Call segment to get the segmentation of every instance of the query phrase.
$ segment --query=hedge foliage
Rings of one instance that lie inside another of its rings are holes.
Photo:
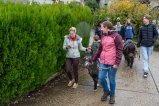
[[[62,4],[46,5],[41,5],[35,4],[31,5],[27,4],[25,5],[21,4],[5,3],[0,3],[0,105],[8,102],[13,100],[46,83],[46,80],[55,73],[62,70],[64,64],[65,56],[65,52],[62,48],[63,41],[64,35],[68,33],[68,29],[72,26],[76,26],[79,23],[84,21],[91,25],[92,20],[91,11],[88,7],[73,4],[67,5]],[[88,41],[84,40],[86,45]]]

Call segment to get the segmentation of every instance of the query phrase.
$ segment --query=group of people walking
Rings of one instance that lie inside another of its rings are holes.
[[[130,19],[128,19],[125,25],[121,25],[120,23],[120,19],[118,17],[117,21],[117,25],[113,26],[111,22],[109,21],[100,22],[97,27],[95,31],[95,36],[99,36],[100,40],[100,44],[98,49],[96,53],[94,53],[94,55],[92,59],[92,63],[97,61],[98,57],[100,61],[99,75],[98,73],[98,80],[101,84],[103,88],[103,94],[101,98],[101,101],[106,101],[108,96],[110,96],[109,104],[114,104],[115,102],[116,79],[116,76],[117,70],[121,61],[123,52],[123,41],[130,39],[132,40],[135,33],[134,28],[132,24]],[[80,54],[79,50],[86,51],[91,51],[90,47],[86,48],[82,46],[82,38],[78,35],[76,33],[76,28],[72,26],[69,30],[69,34],[65,36],[64,40],[63,47],[66,51],[66,72],[69,79],[68,87],[78,88],[78,66],[79,62]],[[155,25],[151,24],[151,16],[146,14],[143,18],[143,24],[139,29],[139,37],[137,47],[141,47],[143,62],[144,78],[146,78],[148,74],[149,68],[148,64],[149,62],[149,58],[152,53],[154,44],[157,39],[158,35],[157,29],[156,29]],[[74,79],[72,78],[71,71],[72,67],[70,66],[73,66]],[[108,88],[108,84],[106,78],[108,78],[110,86]]]

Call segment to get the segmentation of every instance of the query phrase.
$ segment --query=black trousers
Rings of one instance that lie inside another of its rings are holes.
[[[126,38],[125,40],[127,41],[128,40],[132,40],[132,38]]]
[[[71,70],[73,66],[73,71],[74,75],[75,83],[78,83],[78,70],[79,58],[66,58],[66,72],[69,79],[70,80],[72,80],[73,79],[71,74]]]

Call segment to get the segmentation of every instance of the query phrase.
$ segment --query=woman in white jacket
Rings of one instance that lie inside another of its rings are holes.
[[[76,28],[74,27],[72,27],[69,29],[70,33],[70,34],[65,36],[63,45],[63,49],[67,50],[66,51],[66,72],[69,79],[68,87],[69,86],[70,88],[73,84],[73,88],[77,88],[78,86],[78,66],[79,62],[80,54],[79,50],[84,51],[88,50],[86,49],[88,48],[83,47],[81,41],[82,43],[82,38],[78,35],[76,33]],[[71,68],[72,70],[71,66],[73,66],[74,80],[72,77],[71,72]]]

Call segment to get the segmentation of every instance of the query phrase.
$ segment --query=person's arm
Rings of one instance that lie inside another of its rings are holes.
[[[138,38],[138,42],[137,47],[140,47],[142,38],[142,27],[140,27],[139,32]]]
[[[155,43],[158,37],[158,32],[155,25],[154,26],[153,33],[154,43]]]
[[[122,37],[119,35],[117,35],[114,40],[116,48],[116,56],[115,65],[118,67],[121,61],[123,52],[123,46]]]
[[[86,51],[88,49],[84,47],[83,48],[82,42],[82,38],[79,38],[78,43],[79,49],[82,51]]]

